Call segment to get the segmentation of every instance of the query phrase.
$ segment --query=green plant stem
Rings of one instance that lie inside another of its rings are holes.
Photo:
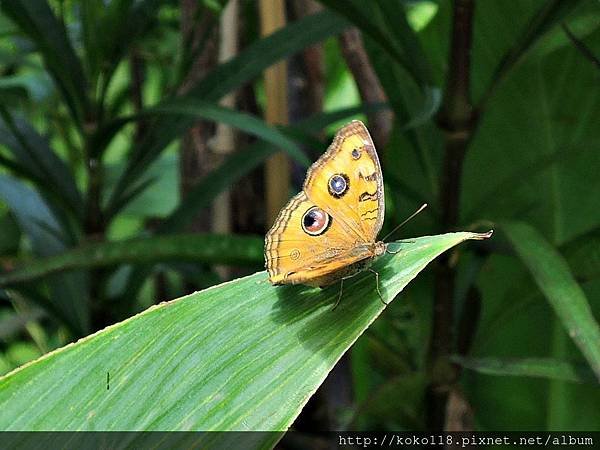
[[[455,0],[453,7],[453,27],[451,40],[450,59],[444,99],[437,126],[444,132],[445,150],[440,186],[440,203],[443,229],[450,230],[457,226],[459,214],[461,178],[464,157],[475,126],[473,110],[469,93],[471,64],[470,57],[472,37],[474,5],[474,0]],[[427,425],[430,430],[443,430],[445,425],[446,407],[450,387],[455,381],[458,373],[456,368],[448,359],[452,351],[454,322],[454,297],[456,274],[449,255],[443,255],[436,265],[435,280],[433,323],[429,354],[430,382],[427,391]]]

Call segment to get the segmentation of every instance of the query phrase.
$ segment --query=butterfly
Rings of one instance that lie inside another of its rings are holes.
[[[328,149],[308,170],[302,191],[293,197],[281,211],[265,238],[265,259],[270,281],[273,285],[296,284],[323,287],[352,276],[364,270],[371,270],[376,276],[377,290],[382,301],[378,285],[378,274],[369,267],[373,260],[386,252],[387,244],[376,239],[383,225],[385,208],[383,179],[380,163],[371,136],[363,123],[355,120],[340,129]]]

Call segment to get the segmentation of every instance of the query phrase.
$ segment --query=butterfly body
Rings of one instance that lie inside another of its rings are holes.
[[[351,277],[356,274],[361,272],[370,267],[375,258],[385,253],[386,248],[386,244],[382,242],[377,242],[365,248],[356,248],[347,256],[351,258],[353,256],[360,259],[355,262],[341,268],[335,271],[317,278],[300,281],[300,283],[316,287],[325,287],[342,279]],[[297,284],[293,282],[289,284]]]
[[[265,258],[271,284],[303,284],[322,287],[351,276],[367,268],[376,257],[386,252],[386,244],[375,239],[383,224],[384,204],[383,180],[379,162],[372,140],[365,126],[359,121],[353,121],[339,131],[328,149],[309,169],[301,192],[292,198],[280,213],[265,239]]]

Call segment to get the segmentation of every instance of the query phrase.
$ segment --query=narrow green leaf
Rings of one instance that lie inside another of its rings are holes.
[[[220,65],[201,80],[185,95],[178,98],[178,101],[195,101],[216,102],[223,96],[232,90],[258,77],[267,68],[281,59],[338,33],[348,26],[347,22],[330,11],[324,11],[317,14],[304,17],[267,37],[255,42],[230,61]],[[124,172],[118,184],[117,192],[124,192],[131,184],[136,184],[146,169],[160,154],[167,145],[179,136],[197,120],[193,117],[168,115],[153,122],[147,136],[133,150],[128,168]],[[113,123],[109,124],[94,137],[96,149],[106,148],[101,142],[108,142],[124,124],[121,119]],[[166,104],[172,100],[165,100]]]
[[[4,200],[17,221],[23,233],[27,235],[30,240],[35,254],[41,256],[49,256],[61,253],[67,246],[69,238],[52,211],[40,195],[19,180],[5,175],[0,175],[0,199]],[[52,310],[60,317],[77,333],[82,334],[88,330],[88,303],[81,300],[85,291],[84,285],[85,281],[82,274],[72,273],[56,275],[50,278],[49,282],[52,304]]]
[[[286,430],[338,360],[385,308],[377,294],[374,276],[367,271],[345,282],[341,303],[335,311],[330,310],[339,295],[339,284],[323,290],[301,286],[270,286],[265,271],[250,276],[207,289],[178,300],[157,305],[134,317],[42,357],[0,379],[0,430]],[[394,244],[401,250],[396,254],[383,256],[372,266],[380,275],[379,286],[385,300],[389,302],[432,260],[446,250],[468,239],[481,239],[490,236],[464,232],[416,238]],[[223,448],[219,435],[206,435],[205,448]],[[248,448],[269,448],[278,437],[270,435]],[[110,390],[106,387],[107,372],[110,376]]]
[[[82,38],[85,49],[85,58],[87,70],[90,79],[97,78],[102,72],[104,88],[109,85],[116,67],[136,44],[138,39],[146,33],[157,19],[159,7],[165,3],[161,0],[118,0],[107,2],[100,0],[89,0],[81,3],[79,8],[82,30]]]
[[[4,200],[19,224],[23,232],[28,235],[35,253],[41,256],[46,256],[59,253],[64,249],[68,238],[62,231],[58,220],[41,196],[21,181],[6,175],[0,175],[0,199]]]
[[[126,263],[143,263],[165,261],[196,261],[216,264],[261,265],[263,260],[263,239],[259,237],[227,235],[195,234],[187,235],[186,234],[139,238],[123,241],[89,244],[69,250],[55,256],[33,260],[12,271],[0,274],[0,286],[4,287],[18,283],[29,282],[50,274],[75,269],[85,269],[110,266]]]
[[[398,63],[402,66],[418,85],[424,87],[432,84],[430,71],[427,61],[427,55],[423,52],[416,34],[410,26],[406,18],[406,12],[401,1],[371,2],[366,2],[359,0],[319,0],[325,5],[351,21],[365,34],[371,38]]]
[[[572,363],[551,358],[502,358],[488,357],[472,358],[455,355],[450,359],[463,367],[485,374],[501,376],[518,376],[542,378],[580,383],[591,383],[596,384],[597,380],[595,374],[586,366],[580,364]]]
[[[61,199],[76,215],[83,209],[83,201],[77,187],[74,177],[66,165],[51,148],[48,141],[42,136],[24,119],[14,119],[6,109],[0,105],[0,114],[3,120],[0,124],[0,143],[6,146],[20,166],[33,175],[33,179],[47,190],[55,194],[53,198]]]
[[[222,107],[216,104],[200,101],[192,101],[188,99],[179,98],[167,101],[155,107],[149,108],[135,117],[163,115],[189,118],[210,120],[220,123],[224,123],[258,137],[284,151],[301,164],[305,166],[309,166],[309,160],[296,143],[275,127],[270,125],[258,118],[249,114]],[[118,206],[124,206],[123,198],[132,199],[130,189],[136,189],[136,185],[129,183],[130,177],[135,176],[136,170],[127,177],[121,176],[119,182],[116,186],[108,206],[111,215],[118,211]],[[135,167],[147,167],[146,163],[140,160]],[[145,155],[142,159],[153,159],[155,155]],[[125,179],[130,190],[123,191]],[[136,117],[122,119],[125,121],[132,120]],[[126,170],[132,170],[130,165]]]
[[[87,84],[82,67],[63,26],[55,16],[45,0],[14,0],[0,2],[1,9],[35,44],[43,57],[44,61],[78,124],[81,126],[88,115],[89,107],[87,96]]]
[[[250,114],[226,108],[214,103],[205,102],[197,100],[183,99],[176,99],[174,100],[165,102],[141,114],[142,115],[169,114],[190,116],[196,119],[203,119],[226,124],[259,138],[276,146],[286,152],[298,162],[303,165],[307,166],[311,163],[306,156],[300,149],[295,142],[288,138],[275,127],[269,125],[263,120]]]
[[[600,329],[593,315],[584,292],[575,280],[566,262],[557,250],[539,234],[536,229],[527,224],[520,222],[509,222],[502,224],[502,228],[518,255],[529,270],[538,286],[547,299],[570,336],[581,351],[600,381]]]
[[[276,147],[260,142],[252,145],[245,149],[230,156],[223,164],[204,177],[198,183],[188,194],[179,206],[158,228],[158,233],[164,233],[176,231],[182,229],[193,220],[199,210],[209,205],[216,196],[260,164],[269,156],[277,151]]]
[[[233,59],[219,66],[208,74],[189,92],[189,96],[210,101],[216,101],[232,90],[261,75],[265,69],[280,60],[307,47],[339,33],[350,25],[345,19],[330,11],[325,10],[318,13],[304,17],[292,23],[270,35],[252,44]]]
[[[5,341],[20,333],[25,329],[28,322],[40,320],[46,316],[46,314],[44,310],[36,308],[31,309],[21,313],[10,312],[2,316],[0,320],[0,339]]]

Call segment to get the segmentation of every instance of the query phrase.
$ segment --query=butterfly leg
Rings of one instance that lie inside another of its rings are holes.
[[[331,311],[334,311],[340,303],[343,291],[343,286],[344,278],[341,278],[340,285],[340,289],[338,297],[336,302]]]
[[[367,269],[367,270],[374,274],[376,278],[376,289],[380,299],[383,304],[387,306],[389,304],[384,300],[379,287],[379,273],[374,270],[370,268]]]
[[[331,311],[333,311],[336,309],[340,302],[342,297],[343,289],[343,283],[345,279],[348,279],[353,277],[357,275],[360,272],[358,272],[351,275],[343,277],[340,280],[340,289],[339,293],[338,298],[334,306]]]

